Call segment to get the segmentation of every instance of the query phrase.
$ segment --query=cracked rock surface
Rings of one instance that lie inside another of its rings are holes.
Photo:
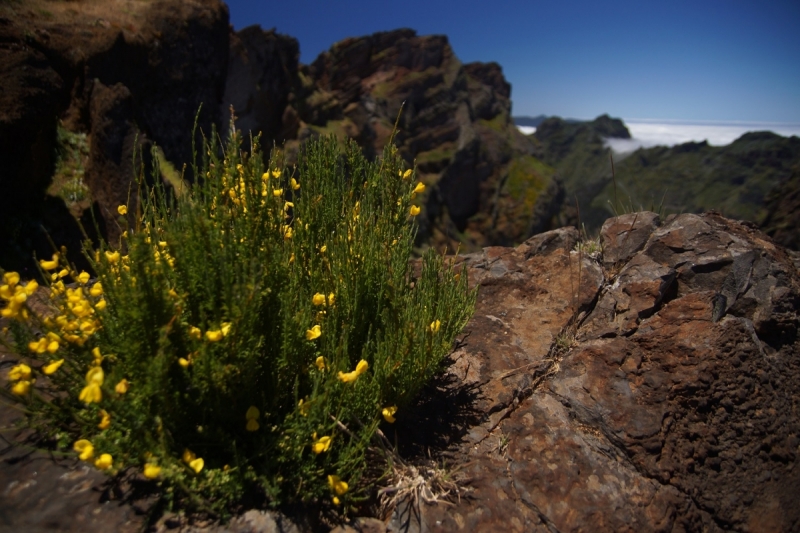
[[[477,308],[449,372],[454,378],[450,386],[474,390],[478,424],[465,429],[462,441],[452,444],[453,470],[467,490],[454,505],[399,505],[388,527],[389,531],[795,531],[800,527],[800,466],[796,463],[800,442],[800,364],[797,335],[800,286],[797,269],[785,252],[757,231],[714,214],[675,216],[663,222],[653,213],[637,213],[611,219],[602,227],[603,260],[596,262],[572,250],[569,229],[541,235],[514,249],[489,248],[468,258],[471,280],[480,285]],[[566,247],[541,246],[548,242],[564,243]]]

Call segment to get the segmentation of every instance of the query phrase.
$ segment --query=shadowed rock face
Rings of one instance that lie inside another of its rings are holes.
[[[450,444],[450,457],[468,491],[454,507],[423,505],[418,516],[403,505],[396,512],[389,529],[416,531],[729,531],[795,531],[800,524],[800,514],[795,503],[800,477],[797,460],[800,430],[797,308],[800,295],[798,272],[785,253],[758,232],[716,215],[680,215],[661,223],[654,213],[638,213],[607,221],[601,233],[606,263],[597,263],[562,249],[542,249],[542,242],[570,241],[550,232],[514,249],[490,248],[469,259],[471,281],[480,285],[477,311],[465,330],[466,342],[454,355],[452,388],[467,387],[476,395],[477,423],[462,429],[463,438]],[[577,264],[583,264],[578,285]]]
[[[218,0],[138,2],[87,0],[78,3],[33,0],[23,3],[6,3],[0,12],[0,128],[0,186],[4,192],[0,199],[1,261],[4,267],[32,271],[30,257],[33,251],[45,258],[53,252],[44,234],[39,235],[41,221],[54,216],[45,192],[53,175],[56,149],[56,127],[59,119],[68,131],[89,133],[90,152],[85,179],[97,204],[102,226],[116,228],[116,204],[126,195],[134,176],[132,169],[133,140],[153,139],[178,167],[192,160],[191,130],[201,104],[205,105],[198,118],[198,126],[207,133],[218,119],[218,107],[225,86],[229,32],[227,7]],[[78,255],[81,236],[74,219],[67,215],[44,227],[53,235],[57,231],[76,234],[67,240],[56,240]],[[8,255],[24,238],[32,241],[21,246],[20,257]]]

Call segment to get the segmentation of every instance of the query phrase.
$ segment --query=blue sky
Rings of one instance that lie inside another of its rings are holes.
[[[324,1],[298,0],[271,3],[261,0],[229,0],[231,22],[237,30],[255,23],[299,39],[302,62],[309,63],[338,40],[403,27],[413,28],[420,34],[446,34],[456,54],[462,61],[497,61],[512,86],[513,114],[591,118],[604,113],[623,118],[800,123],[800,1],[681,0],[595,1],[562,0],[540,1],[407,0],[399,2],[356,0]]]

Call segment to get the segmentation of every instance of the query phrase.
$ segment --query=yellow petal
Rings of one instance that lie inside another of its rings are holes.
[[[221,330],[211,330],[206,332],[206,339],[210,342],[216,342],[220,341],[223,337],[223,334]]]
[[[403,179],[407,179],[411,177],[412,173],[412,171],[411,169],[407,169],[402,175],[402,176]]]
[[[316,339],[321,336],[321,329],[319,325],[315,325],[310,329],[306,331],[306,338],[310,341]]]
[[[111,417],[107,411],[100,409],[99,413],[101,420],[97,427],[102,430],[107,429],[110,425],[111,421]]]
[[[12,394],[19,396],[24,396],[29,392],[31,385],[31,381],[26,380],[22,380],[17,382],[12,386],[11,390]]]
[[[416,194],[424,192],[425,188],[425,186],[422,182],[418,182],[412,192]]]
[[[86,376],[86,380],[87,384],[95,384],[99,386],[104,383],[104,373],[102,368],[98,366],[94,366],[87,372]]]
[[[93,456],[93,446],[90,441],[84,439],[80,439],[73,444],[73,450],[79,453],[80,459],[86,461],[90,460]]]
[[[196,459],[196,455],[190,450],[188,449],[189,448],[185,449],[182,455],[182,460],[187,464]]]
[[[157,465],[149,463],[146,463],[143,470],[144,476],[148,479],[155,479],[159,477],[162,468]]]
[[[95,466],[101,470],[105,470],[110,469],[113,463],[113,459],[111,455],[107,453],[103,453],[95,462]]]
[[[369,367],[368,363],[364,360],[362,360],[364,359],[360,360],[356,367],[355,372],[360,375],[367,371]]]
[[[11,381],[24,380],[28,380],[31,376],[31,368],[27,365],[23,363],[15,366],[10,369],[8,373],[8,379]]]
[[[324,371],[326,367],[326,362],[324,357],[322,356],[318,356],[315,361],[315,364],[319,371]]]
[[[257,407],[251,405],[248,409],[245,416],[247,420],[254,420],[259,418],[260,417],[260,413]]]
[[[188,368],[190,366],[190,362],[188,359],[184,358],[179,358],[179,360],[178,361],[180,366],[184,368]]]
[[[128,391],[129,387],[129,383],[126,379],[122,379],[115,387],[115,391],[119,394],[124,394]]]
[[[103,294],[103,290],[101,282],[97,282],[92,285],[92,286],[89,291],[90,295],[97,297],[101,296]]]
[[[203,469],[204,465],[204,460],[201,458],[197,458],[189,463],[189,466],[194,472],[199,474],[199,472]]]
[[[102,399],[102,392],[99,386],[95,383],[92,383],[83,388],[79,396],[79,400],[87,404],[93,403],[99,403]]]
[[[390,406],[392,407],[387,407],[382,410],[382,415],[385,420],[390,423],[394,423],[396,420],[394,416],[397,410],[397,406]]]
[[[42,368],[42,372],[47,375],[51,375],[57,371],[64,362],[64,359],[60,359],[49,364]]]
[[[246,430],[252,432],[256,431],[258,430],[260,426],[256,419],[248,419],[246,425]]]
[[[410,209],[410,215],[413,216],[418,216],[421,211],[421,210],[418,206],[412,205]]]
[[[127,206],[125,205],[119,205],[117,209],[119,215],[123,216],[127,214]]]
[[[313,295],[312,300],[313,305],[317,306],[326,304],[325,303],[325,295],[321,293],[317,293]]]

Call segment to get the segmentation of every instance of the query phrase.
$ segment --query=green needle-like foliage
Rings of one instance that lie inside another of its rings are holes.
[[[60,255],[41,262],[45,279],[52,279],[43,306],[29,306],[36,287],[7,273],[0,294],[7,303],[3,312],[12,322],[9,338],[25,361],[13,368],[5,395],[26,405],[30,424],[110,474],[129,468],[163,486],[163,495],[174,503],[224,514],[245,495],[261,495],[273,504],[310,501],[342,505],[364,493],[371,479],[362,478],[367,466],[365,454],[380,423],[391,423],[439,370],[457,334],[473,312],[475,293],[468,288],[466,275],[430,251],[421,260],[421,274],[412,277],[411,252],[414,239],[414,191],[421,189],[391,144],[376,162],[366,161],[357,145],[328,139],[307,143],[297,167],[285,168],[278,149],[266,166],[254,143],[251,156],[242,151],[235,132],[226,146],[206,145],[197,183],[182,191],[141,184],[139,208],[135,214],[120,206],[120,224],[127,230],[117,251],[104,245],[88,254],[98,275],[96,281],[74,271]]]

